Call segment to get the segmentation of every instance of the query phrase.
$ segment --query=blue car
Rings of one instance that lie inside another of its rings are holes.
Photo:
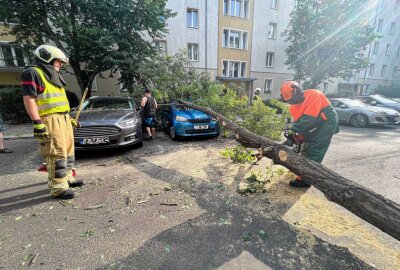
[[[172,103],[166,107],[168,108],[162,110],[161,115],[161,120],[162,128],[169,134],[170,138],[174,140],[180,137],[218,137],[220,132],[219,124],[218,121],[211,116],[203,112],[196,110],[191,109],[184,106],[180,104]]]

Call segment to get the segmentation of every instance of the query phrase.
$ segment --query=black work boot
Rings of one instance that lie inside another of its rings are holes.
[[[59,199],[66,200],[75,198],[75,197],[79,194],[74,191],[70,189],[68,189],[66,190],[60,194],[56,196],[54,196],[54,198]]]
[[[76,180],[72,182],[68,181],[68,183],[70,188],[81,187],[85,185],[86,184],[84,180]]]
[[[289,182],[290,186],[294,187],[307,188],[311,187],[311,185],[304,182],[305,181],[296,180],[292,180]]]

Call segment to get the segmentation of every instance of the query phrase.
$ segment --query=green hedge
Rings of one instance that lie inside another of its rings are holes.
[[[23,103],[22,92],[21,88],[12,88],[10,89],[0,89],[0,112],[4,121],[8,121],[12,123],[26,123],[30,121],[28,114],[27,114]]]
[[[30,122],[29,116],[26,112],[23,102],[22,92],[21,88],[12,88],[10,89],[0,89],[0,113],[4,121],[8,121],[12,123],[25,123]],[[79,100],[76,94],[67,90],[67,97],[70,103],[71,108],[79,106]]]
[[[379,94],[385,96],[389,98],[400,98],[400,83],[396,84],[394,84],[386,86],[381,86],[372,93],[376,94]]]

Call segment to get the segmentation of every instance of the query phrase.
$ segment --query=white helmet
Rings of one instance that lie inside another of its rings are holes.
[[[35,50],[34,54],[42,61],[49,64],[55,59],[58,59],[67,64],[69,64],[69,60],[65,53],[58,48],[54,46],[50,45],[41,45]]]

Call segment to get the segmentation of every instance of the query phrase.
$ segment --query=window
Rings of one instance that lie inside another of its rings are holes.
[[[269,26],[268,38],[271,39],[276,39],[277,31],[277,24],[275,23],[270,23]]]
[[[223,47],[226,48],[231,48],[240,49],[244,50],[247,49],[247,43],[248,33],[243,31],[239,31],[228,29],[224,29],[223,32]]]
[[[223,9],[224,15],[244,18],[248,18],[249,16],[249,0],[224,0],[223,5]]]
[[[98,88],[97,83],[97,78],[96,76],[92,82],[92,84],[91,91],[96,92],[97,92]]]
[[[192,61],[199,61],[198,52],[198,44],[188,44],[188,59]]]
[[[397,76],[399,71],[399,67],[398,66],[394,66],[393,71],[392,77],[395,78],[399,77]]]
[[[278,9],[278,4],[279,0],[272,0],[271,4],[271,8],[274,9]]]
[[[273,67],[274,63],[274,53],[272,52],[267,52],[266,63],[266,67]]]
[[[379,42],[374,42],[373,50],[373,54],[377,54],[379,49]]]
[[[265,79],[264,86],[264,93],[271,93],[272,91],[273,84],[273,80],[269,78],[267,79]]]
[[[22,67],[26,65],[25,64],[24,55],[21,47],[14,47],[7,43],[0,43],[0,66],[18,66]]]
[[[229,15],[229,1],[231,0],[224,0],[223,3],[223,14],[225,15]]]
[[[329,85],[329,82],[324,82],[323,85],[323,92],[326,93],[327,93]]]
[[[390,32],[389,31],[390,35],[394,35],[395,33],[396,27],[396,23],[394,22],[391,23]]]
[[[378,27],[377,32],[382,32],[383,26],[383,19],[379,19],[378,23]]]
[[[246,62],[224,60],[223,63],[222,77],[233,77],[237,78],[242,77],[246,77]]]
[[[160,55],[162,56],[166,56],[167,54],[167,45],[166,41],[162,40],[156,40],[155,42],[154,40],[155,46],[158,50]]]
[[[369,73],[370,76],[373,76],[374,74],[375,64],[370,64]]]
[[[368,84],[365,84],[364,87],[364,94],[369,94],[370,86],[372,85]]]
[[[229,47],[231,48],[235,48],[239,49],[240,47],[240,32],[234,31],[230,31],[229,40]]]
[[[387,44],[385,55],[388,56],[390,55],[390,51],[391,45],[389,44]]]
[[[383,65],[382,68],[381,72],[381,76],[384,77],[386,73],[387,67],[387,65]]]
[[[198,28],[198,10],[196,9],[187,9],[187,27],[192,28]]]

